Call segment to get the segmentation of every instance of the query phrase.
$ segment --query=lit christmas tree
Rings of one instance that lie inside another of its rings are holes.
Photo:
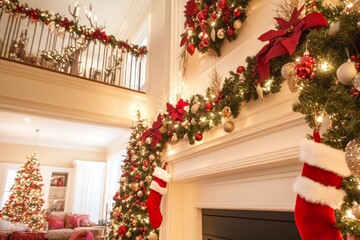
[[[42,228],[45,211],[43,207],[44,201],[42,177],[40,173],[37,153],[35,152],[29,156],[23,166],[18,170],[14,185],[12,186],[10,195],[3,208],[0,212],[0,217],[13,223],[23,223],[27,224],[28,228],[34,231],[40,230]]]
[[[150,175],[151,167],[150,162],[154,157],[153,155],[149,156],[150,160],[143,155],[147,152],[141,140],[142,133],[147,129],[147,125],[140,115],[139,110],[137,113],[137,121],[134,127],[127,147],[127,155],[121,168],[122,170],[122,174],[120,180],[120,187],[113,198],[115,201],[113,208],[110,214],[110,229],[108,237],[110,239],[146,239],[151,234],[158,233],[150,225],[146,204],[148,194],[148,187],[152,179]]]

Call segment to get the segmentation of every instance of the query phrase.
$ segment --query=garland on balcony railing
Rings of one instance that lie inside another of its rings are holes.
[[[49,10],[43,10],[29,7],[27,4],[22,4],[17,0],[0,0],[0,8],[4,10],[6,13],[19,15],[22,18],[27,18],[33,22],[42,22],[46,25],[50,25],[54,24],[56,27],[61,28],[65,31],[76,33],[79,37],[83,37],[85,39],[89,41],[100,41],[105,44],[108,44],[115,48],[116,47],[122,50],[129,52],[135,56],[142,56],[147,54],[147,50],[146,46],[141,46],[129,43],[127,41],[117,40],[114,35],[109,35],[99,27],[91,27],[83,26],[79,24],[75,21],[67,18],[58,13],[54,13]]]

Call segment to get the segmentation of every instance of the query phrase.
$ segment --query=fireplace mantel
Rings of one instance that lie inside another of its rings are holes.
[[[170,147],[168,160],[169,170],[172,175],[168,195],[164,198],[163,205],[164,220],[161,230],[160,239],[183,240],[201,240],[201,209],[223,209],[246,210],[279,211],[293,211],[296,196],[292,189],[292,185],[302,166],[298,158],[299,152],[299,141],[312,131],[304,124],[303,115],[292,112],[292,103],[297,99],[297,94],[292,93],[284,86],[282,91],[275,96],[268,97],[264,102],[258,101],[243,105],[240,117],[234,121],[236,127],[233,133],[225,133],[221,126],[205,133],[202,141],[192,145],[184,141],[174,144]]]

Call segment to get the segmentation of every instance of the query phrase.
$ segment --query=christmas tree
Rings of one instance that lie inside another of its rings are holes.
[[[10,195],[3,208],[0,212],[0,217],[13,223],[24,223],[33,231],[39,230],[42,228],[45,211],[43,207],[44,201],[42,177],[40,173],[37,153],[35,152],[29,156],[23,166],[18,170],[14,185],[12,186]]]
[[[134,127],[132,127],[132,133],[127,148],[127,155],[121,168],[122,170],[122,174],[120,180],[120,188],[115,194],[113,198],[115,202],[110,213],[110,229],[108,237],[110,239],[135,239],[139,240],[144,239],[148,239],[147,237],[154,234],[158,234],[158,232],[151,227],[149,220],[146,204],[147,197],[149,193],[148,188],[152,179],[150,171],[152,171],[152,167],[150,163],[155,160],[155,155],[153,154],[149,156],[146,155],[147,151],[141,140],[142,133],[147,129],[147,125],[140,115],[139,110],[137,113],[137,121]]]

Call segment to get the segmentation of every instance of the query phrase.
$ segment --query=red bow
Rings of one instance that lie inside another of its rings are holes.
[[[163,116],[159,114],[156,121],[153,122],[152,127],[143,133],[141,137],[143,143],[144,141],[145,143],[146,138],[150,136],[152,137],[152,145],[153,149],[154,149],[157,143],[162,140],[162,136],[160,130],[159,130],[162,125]]]
[[[181,121],[184,121],[184,115],[186,112],[187,111],[183,108],[186,106],[189,106],[189,103],[184,101],[181,99],[180,99],[175,107],[169,103],[166,103],[167,109],[167,111],[173,121],[177,121],[176,120],[183,122]]]
[[[322,14],[318,12],[314,12],[309,14],[303,18],[300,18],[300,15],[303,10],[304,6],[299,9],[295,8],[289,21],[287,21],[281,18],[275,18],[279,26],[279,30],[271,30],[261,35],[258,39],[262,41],[269,41],[269,43],[262,48],[259,52],[257,56],[257,63],[256,68],[258,69],[260,76],[260,82],[264,81],[268,76],[270,72],[270,60],[281,55],[288,53],[292,55],[295,50],[297,46],[302,33],[307,29],[312,28],[319,28],[327,26],[327,21]]]

